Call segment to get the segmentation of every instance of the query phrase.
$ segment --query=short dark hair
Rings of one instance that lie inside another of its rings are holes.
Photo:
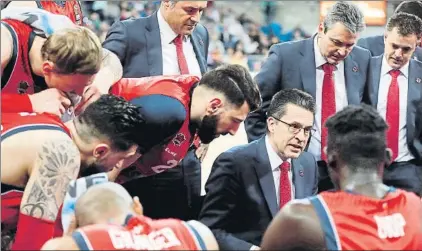
[[[386,27],[387,31],[392,31],[396,27],[398,32],[401,36],[416,35],[418,39],[420,39],[422,34],[422,19],[418,17],[415,15],[402,12],[399,12],[390,17],[389,19]]]
[[[370,106],[364,104],[359,106],[350,105],[338,112],[327,120],[325,124],[328,131],[327,152],[335,151],[341,160],[353,171],[365,169],[367,170],[376,169],[380,164],[386,160],[386,131],[388,127],[386,122],[379,114],[376,109]]]
[[[92,137],[101,138],[106,137],[111,143],[111,148],[121,151],[126,151],[132,146],[138,144],[137,135],[140,133],[146,133],[139,130],[146,123],[139,112],[137,107],[122,98],[113,95],[105,94],[86,108],[85,111],[75,118],[76,122],[76,128],[78,133],[82,139],[89,142]]]
[[[224,94],[225,96],[231,103],[237,107],[241,107],[246,102],[249,106],[250,110],[253,111],[261,106],[261,95],[257,83],[253,79],[248,70],[244,67],[240,65],[223,65],[204,74],[199,84]]]
[[[280,118],[284,116],[286,112],[286,106],[289,104],[293,104],[303,108],[315,114],[316,106],[314,98],[309,94],[305,92],[298,89],[285,89],[276,93],[273,97],[270,104],[267,114],[268,117],[273,117]]]
[[[422,1],[403,1],[397,6],[394,13],[401,13],[399,12],[406,13],[415,15],[418,17],[422,19]]]

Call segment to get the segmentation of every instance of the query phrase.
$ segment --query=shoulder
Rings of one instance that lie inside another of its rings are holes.
[[[355,59],[362,59],[369,60],[371,57],[371,52],[369,50],[359,46],[354,46],[353,51],[352,49],[351,56]]]
[[[202,241],[205,245],[204,250],[218,250],[219,248],[216,240],[215,237],[212,232],[207,226],[200,222],[195,220],[191,220],[185,223],[197,233],[195,236],[197,239],[201,239],[201,243]]]
[[[422,62],[418,60],[412,59],[410,60],[410,64],[412,64],[416,66],[417,67],[422,69]],[[422,50],[421,53],[422,55]]]
[[[259,145],[263,139],[260,139],[247,144],[235,146],[226,151],[222,153],[219,157],[225,157],[225,158],[229,157],[236,160],[244,161],[253,157],[256,152]]]
[[[310,163],[315,163],[316,166],[316,160],[313,154],[312,154],[308,152],[304,151],[305,152],[302,152],[298,158],[298,159],[300,162],[309,164]]]
[[[206,36],[206,37],[208,36],[208,32],[207,28],[203,25],[199,23],[198,23],[195,28],[194,32],[203,37]]]
[[[76,242],[73,238],[69,236],[64,236],[66,237],[63,237],[51,239],[45,243],[41,249],[42,250],[79,250],[79,248]]]

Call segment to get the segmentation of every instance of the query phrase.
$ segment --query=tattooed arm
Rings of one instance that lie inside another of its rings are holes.
[[[63,133],[58,132],[49,132],[51,137],[42,144],[39,150],[32,170],[22,198],[16,238],[13,249],[26,249],[39,250],[44,243],[53,236],[54,224],[60,207],[63,202],[66,191],[71,180],[76,179],[79,171],[80,163],[80,156],[79,151],[70,138]]]
[[[108,93],[111,86],[122,78],[123,72],[123,68],[119,59],[115,54],[107,49],[103,48],[103,56],[102,65],[100,70],[97,74],[95,78],[93,83],[99,90],[103,94]]]

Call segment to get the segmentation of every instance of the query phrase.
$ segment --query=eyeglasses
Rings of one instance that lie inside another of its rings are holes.
[[[303,127],[302,125],[295,123],[291,123],[293,124],[288,123],[277,118],[273,117],[276,120],[283,123],[284,124],[288,126],[288,129],[290,133],[296,134],[300,133],[303,128],[304,134],[305,136],[309,136],[314,133],[315,133],[316,130],[312,127]]]

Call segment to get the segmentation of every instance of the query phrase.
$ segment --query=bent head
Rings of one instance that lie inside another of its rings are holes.
[[[314,120],[315,108],[315,102],[312,96],[304,92],[297,89],[286,89],[277,93],[273,98],[267,113],[267,132],[272,146],[282,159],[297,158],[303,151],[312,133]]]
[[[385,47],[384,51],[384,55],[386,59],[388,64],[394,69],[399,69],[408,63],[416,48],[420,41],[422,33],[422,20],[418,17],[414,15],[405,13],[395,13],[388,21],[386,26],[386,30],[384,36]]]
[[[137,198],[132,198],[126,190],[121,185],[111,182],[99,184],[90,187],[77,201],[75,207],[75,213],[76,227],[82,227],[88,225],[113,223],[122,225],[129,214],[136,215],[143,215],[143,210],[142,206]]]
[[[95,167],[101,171],[108,171],[115,167],[118,168],[124,168],[131,164],[141,156],[138,152],[138,139],[139,129],[144,125],[145,121],[138,111],[137,107],[119,97],[111,95],[102,95],[99,99],[88,106],[85,111],[73,120],[75,130],[77,136],[74,140],[81,153],[82,164],[80,169],[85,169],[91,167]]]
[[[190,35],[193,31],[198,22],[199,22],[204,9],[207,7],[207,1],[182,1],[168,0],[164,0],[161,4],[161,12],[164,18],[175,33],[181,35]]]
[[[341,188],[341,184],[348,174],[360,172],[371,173],[375,173],[382,177],[384,166],[389,159],[385,157],[390,155],[386,150],[386,131],[388,127],[385,121],[379,114],[376,109],[368,105],[354,106],[350,105],[328,119],[325,125],[328,129],[327,152],[327,157],[331,179],[337,188]]]
[[[337,64],[344,60],[349,55],[356,43],[360,33],[365,29],[364,16],[360,9],[355,5],[351,3],[342,1],[336,3],[327,14],[324,19],[320,24],[318,28],[318,43],[321,54],[330,64]]]
[[[209,143],[220,135],[224,135],[229,134],[234,135],[237,131],[240,125],[246,118],[249,112],[257,109],[261,104],[261,96],[257,84],[252,78],[249,72],[245,67],[238,65],[226,65],[208,72],[203,76],[198,86],[194,91],[193,104],[193,109],[199,109],[202,116],[201,121],[195,121],[199,126],[198,135],[203,143]]]
[[[101,43],[95,33],[84,27],[78,26],[74,28],[67,28],[56,32],[47,38],[41,49],[41,53],[43,60],[42,71],[47,85],[51,88],[56,88],[62,91],[82,95],[84,88],[92,83],[96,74],[100,69],[102,61],[102,48]]]

